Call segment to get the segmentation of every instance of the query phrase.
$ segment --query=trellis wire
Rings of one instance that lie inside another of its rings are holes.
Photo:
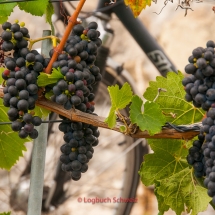
[[[202,124],[201,122],[188,125],[175,125],[171,123],[167,122],[166,122],[164,126],[161,127],[166,128],[172,128],[179,132],[194,131],[200,131],[201,126],[202,128]],[[65,120],[46,120],[42,121],[42,123],[57,123],[68,122]],[[0,125],[3,125],[12,124],[12,122],[0,122]]]

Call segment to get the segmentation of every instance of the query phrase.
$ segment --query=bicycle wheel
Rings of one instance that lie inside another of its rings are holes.
[[[133,204],[125,202],[132,199],[135,201],[137,187],[139,183],[138,171],[144,154],[148,153],[148,148],[143,139],[134,140],[134,139],[117,132],[105,129],[100,129],[101,134],[99,138],[99,145],[95,147],[94,158],[89,163],[89,171],[83,175],[80,181],[70,181],[68,175],[66,177],[60,169],[57,174],[61,177],[56,176],[55,185],[54,185],[57,189],[53,196],[51,203],[56,206],[59,206],[58,211],[63,211],[67,206],[70,213],[74,212],[77,214],[81,214],[85,213],[89,214],[100,214],[100,213],[109,215],[113,214],[122,215],[129,215]],[[100,116],[107,116],[110,106],[110,100],[107,87],[113,84],[117,84],[121,87],[126,80],[122,73],[119,77],[112,68],[106,68],[106,71],[96,93],[95,102],[95,112]],[[67,203],[61,205],[58,202],[59,199],[67,199]],[[57,134],[54,130],[52,139],[54,140]],[[129,111],[125,110],[122,114],[127,115]],[[93,207],[93,201],[97,201]],[[64,180],[62,180],[63,174],[64,176]],[[63,191],[63,186],[66,191]]]

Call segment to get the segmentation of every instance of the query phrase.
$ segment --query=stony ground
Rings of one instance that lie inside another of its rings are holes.
[[[141,13],[140,18],[142,22],[146,25],[150,32],[157,40],[165,50],[169,57],[174,62],[178,69],[184,72],[184,68],[187,63],[187,59],[195,47],[204,46],[208,39],[215,40],[215,24],[214,20],[215,16],[211,9],[213,5],[204,3],[194,5],[194,11],[189,10],[188,15],[184,18],[184,11],[179,10],[175,12],[176,4],[169,1],[167,5],[158,16],[155,12],[159,13],[163,6],[163,2],[159,2]],[[136,81],[139,91],[142,93],[147,86],[150,80],[154,80],[158,73],[149,61],[145,55],[121,24],[115,16],[111,23],[115,31],[115,36],[114,41],[111,47],[111,56],[117,61],[124,64],[125,68],[130,72]],[[157,215],[158,212],[156,200],[151,189],[147,188],[140,184],[137,195],[138,200],[133,209],[131,215]],[[41,29],[49,29],[48,25],[44,23],[44,18],[33,17],[15,9],[15,13],[10,18],[11,22],[17,18],[21,21],[25,21],[26,25],[31,33],[32,38],[37,38],[41,36]],[[87,1],[84,10],[93,10],[94,6],[97,1]],[[77,208],[81,205],[69,205],[68,202],[65,208]],[[211,215],[215,213],[209,210],[204,213],[199,213],[202,215]],[[71,215],[70,211],[64,211],[62,210],[64,215]],[[101,210],[93,214],[102,214],[102,207]],[[170,215],[175,214],[170,211],[165,214]],[[39,44],[34,47],[39,48]],[[91,210],[88,206],[87,210]]]

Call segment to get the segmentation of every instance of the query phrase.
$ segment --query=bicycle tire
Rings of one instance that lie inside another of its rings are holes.
[[[123,199],[129,199],[131,200],[136,198],[136,191],[139,184],[139,178],[138,171],[141,164],[143,160],[143,155],[148,153],[148,147],[142,144],[142,140],[138,140],[139,144],[126,154],[127,159],[126,160],[126,170],[122,187],[124,188],[119,196]],[[106,97],[110,97],[107,90],[107,87],[114,84],[118,84],[121,87],[125,82],[129,82],[124,76],[122,72],[119,76],[115,70],[109,67],[106,67],[106,72],[102,75],[104,75],[102,80],[98,88],[98,92],[96,93],[95,102],[98,106],[101,101]],[[62,201],[62,195],[64,195],[63,191],[64,183],[68,182],[69,178],[68,173],[66,177],[64,173],[58,169],[57,174],[55,177],[56,185],[56,189],[51,202],[53,205],[58,206],[57,200]],[[128,203],[124,204],[118,204],[115,210],[114,214],[119,215],[129,215],[132,209],[133,203]],[[131,137],[125,136],[125,141],[129,148],[136,140]],[[128,109],[123,114],[128,116]]]

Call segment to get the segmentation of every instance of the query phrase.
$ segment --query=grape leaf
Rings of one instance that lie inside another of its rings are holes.
[[[52,90],[46,93],[45,94],[45,98],[49,100],[51,100],[51,98],[54,94]]]
[[[11,215],[11,212],[2,212],[4,213],[0,213],[0,215]]]
[[[123,125],[124,126],[120,126],[120,130],[121,132],[125,132],[126,131],[126,127]]]
[[[108,116],[105,120],[105,121],[111,129],[112,128],[115,126],[116,122],[116,117],[115,112],[126,107],[130,102],[133,94],[131,89],[130,85],[126,82],[122,87],[120,90],[118,85],[113,86],[109,86],[108,89],[110,96],[112,105]]]
[[[169,72],[167,75],[167,78],[159,76],[156,79],[156,81],[150,81],[149,86],[144,94],[144,98],[150,101],[154,100],[158,94],[158,90],[161,89],[165,89],[165,92],[163,91],[160,92],[159,95],[155,101],[158,105],[159,104],[162,111],[165,115],[166,117],[166,121],[175,124],[179,125],[182,124],[190,124],[201,121],[205,113],[206,112],[201,109],[197,108],[190,102],[188,102],[184,99],[185,95],[184,86],[183,88],[182,82],[183,76],[181,72],[177,74],[173,72]]]
[[[26,11],[24,12],[31,13],[33,15],[37,16],[41,16],[44,15],[44,14],[49,3],[49,0],[34,0],[36,1],[31,1],[19,2],[18,5],[20,9]]]
[[[42,87],[52,84],[56,83],[58,80],[64,78],[64,77],[60,71],[60,68],[56,69],[54,67],[51,74],[48,74],[43,72],[42,71],[38,77],[37,82],[38,86]]]
[[[190,168],[188,167],[183,170],[171,176],[164,179],[160,182],[160,186],[157,189],[158,194],[163,196],[165,204],[169,205],[171,209],[175,211],[177,215],[181,215],[181,214],[184,210],[186,206],[188,211],[192,210],[190,215],[195,215],[202,211],[206,210],[207,207],[211,199],[207,194],[207,189],[199,185],[198,184],[193,177],[192,173],[192,169],[188,169]]]
[[[154,152],[153,154],[149,154],[144,156],[144,161],[141,166],[139,173],[142,181],[146,186],[154,184],[157,180],[159,180],[167,178],[174,174],[175,174],[181,171],[185,168],[189,166],[186,160],[186,157],[188,153],[187,144],[185,140],[160,139],[149,139],[148,142],[151,148]]]
[[[44,108],[38,107],[40,106],[35,106],[34,113],[35,111],[35,116],[38,116],[43,119],[47,118],[47,116],[50,115],[48,114],[52,112]]]
[[[142,182],[146,185],[150,185],[155,184],[156,188],[155,190],[155,194],[157,197],[160,214],[162,214],[170,208],[174,210],[177,215],[181,215],[186,205],[188,211],[192,210],[191,215],[195,215],[199,212],[205,210],[211,198],[207,196],[207,190],[200,186],[193,175],[193,169],[190,169],[186,159],[188,153],[188,149],[191,141],[180,140],[164,139],[159,140],[152,139],[148,141],[154,153],[150,154],[144,156],[144,161],[141,166],[139,173],[141,177]]]
[[[140,16],[139,15],[143,9],[145,9],[147,5],[150,6],[151,6],[151,0],[124,0],[125,4],[130,7],[134,15],[134,17]]]
[[[2,77],[2,73],[4,72],[5,68],[4,67],[0,67],[0,84],[2,84],[4,80]]]
[[[3,4],[4,3],[0,4],[0,9],[1,7],[0,12],[0,24],[1,24],[7,21],[9,16],[10,16],[11,12],[13,12],[13,8],[18,4],[16,3],[7,3]],[[0,0],[0,2],[6,2],[10,0],[8,0]]]
[[[46,22],[50,24],[52,32],[52,35],[55,35],[54,26],[53,26],[51,18],[54,13],[54,8],[52,4],[50,2],[47,6],[45,13],[46,15]]]
[[[1,126],[0,133],[0,168],[3,168],[9,170],[16,162],[19,158],[20,156],[24,156],[23,155],[22,151],[26,151],[26,148],[24,144],[26,141],[26,139],[21,139],[19,138],[17,133],[12,131],[10,125],[0,125]],[[10,121],[8,119],[7,112],[8,108],[5,108],[3,105],[3,101],[4,100],[0,99],[0,122],[6,122]]]
[[[166,120],[165,116],[163,115],[159,106],[159,105],[153,102],[151,102],[147,101],[144,105],[144,111],[142,114],[142,108],[143,102],[141,98],[136,95],[132,97],[132,103],[130,106],[130,116],[131,122],[135,124],[136,123],[142,131],[146,130],[148,131],[150,135],[160,132],[161,129],[164,124],[165,124]]]
[[[161,186],[160,185],[160,183],[156,183],[156,185],[154,191],[155,194],[158,202],[158,205],[159,215],[164,215],[165,211],[168,211],[170,207],[169,206],[165,204],[164,199],[164,197],[163,196],[158,194],[157,189],[157,187]]]

